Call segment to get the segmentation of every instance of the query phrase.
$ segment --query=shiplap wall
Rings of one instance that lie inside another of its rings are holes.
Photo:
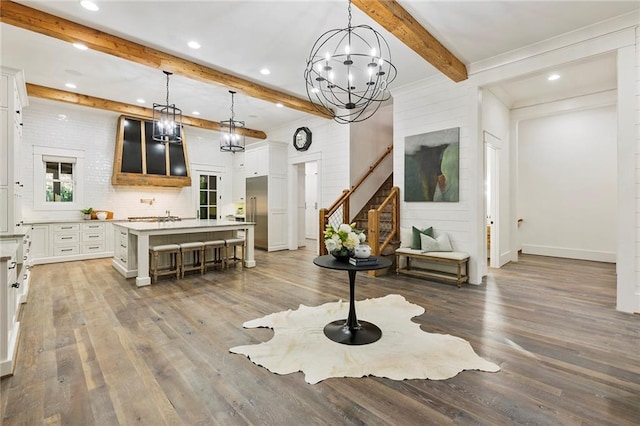
[[[420,228],[433,227],[436,234],[448,233],[454,249],[471,254],[470,275],[470,283],[479,284],[482,277],[477,263],[479,258],[477,229],[478,201],[476,184],[478,147],[477,120],[478,88],[465,82],[457,84],[440,77],[436,77],[394,91],[394,183],[401,189],[401,227],[408,228],[415,226]],[[454,127],[460,127],[460,183],[459,202],[404,202],[404,142],[406,137]]]

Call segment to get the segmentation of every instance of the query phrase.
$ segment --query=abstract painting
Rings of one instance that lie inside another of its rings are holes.
[[[459,150],[460,128],[457,127],[405,137],[405,180],[404,201],[411,202],[459,202]]]

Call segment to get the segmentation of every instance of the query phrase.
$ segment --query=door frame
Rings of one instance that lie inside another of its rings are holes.
[[[304,190],[300,191],[298,183],[300,178],[304,179],[304,164],[308,162],[317,162],[317,194],[318,206],[322,206],[322,155],[318,151],[317,153],[307,153],[293,158],[289,158],[288,187],[288,215],[290,222],[288,241],[289,250],[297,250],[299,247],[299,224],[300,220],[297,207],[300,202],[300,197],[302,197],[302,203],[304,203]],[[318,248],[316,244],[314,251],[318,254]],[[304,227],[302,236],[304,240]]]
[[[485,225],[486,223],[486,212],[490,211],[492,222],[490,225],[490,247],[488,255],[489,257],[489,267],[494,268],[500,268],[500,217],[499,213],[500,199],[499,185],[500,179],[500,145],[501,139],[485,130],[483,131],[485,190],[484,202],[485,208]],[[485,242],[484,246],[486,251],[487,243],[487,235],[485,231]],[[491,170],[489,170],[489,164],[491,164]],[[486,193],[490,190],[490,194]],[[490,201],[489,205],[488,197]]]

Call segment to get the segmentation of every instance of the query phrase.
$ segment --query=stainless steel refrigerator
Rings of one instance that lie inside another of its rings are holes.
[[[262,249],[268,250],[268,176],[246,178],[246,220],[249,222],[255,222],[254,237],[254,247]]]

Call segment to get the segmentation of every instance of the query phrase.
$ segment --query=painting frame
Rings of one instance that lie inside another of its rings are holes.
[[[404,202],[459,202],[460,127],[454,127],[405,137],[404,198]]]

